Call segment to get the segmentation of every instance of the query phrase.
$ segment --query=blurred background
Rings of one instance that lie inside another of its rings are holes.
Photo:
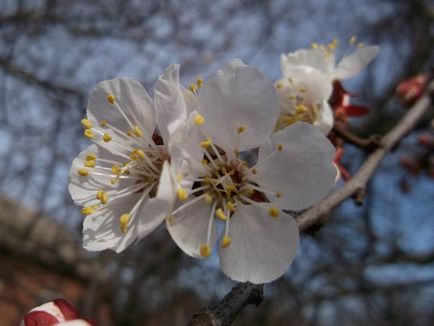
[[[396,85],[406,78],[431,69],[434,57],[434,3],[428,0],[353,0],[231,1],[47,0],[1,0],[0,5],[0,305],[1,325],[17,325],[20,318],[28,309],[57,297],[64,297],[79,309],[82,314],[104,325],[185,325],[197,311],[221,298],[234,284],[220,272],[217,260],[197,261],[186,256],[175,246],[163,227],[118,256],[111,252],[91,254],[81,249],[81,209],[73,205],[67,190],[69,168],[73,158],[89,144],[82,134],[80,120],[84,115],[89,92],[99,81],[119,76],[130,76],[142,82],[152,95],[155,80],[170,63],[181,63],[183,84],[187,85],[198,77],[210,77],[225,62],[236,56],[256,67],[273,80],[280,78],[280,54],[309,46],[311,42],[328,43],[335,37],[340,38],[343,55],[351,36],[356,35],[361,43],[381,45],[381,53],[363,74],[345,84],[346,88],[359,95],[353,101],[373,107],[368,117],[350,122],[354,132],[363,136],[388,131],[407,110],[394,94]],[[430,113],[382,164],[369,186],[366,200],[361,208],[349,200],[336,210],[325,228],[304,235],[296,261],[285,276],[265,288],[265,299],[260,307],[248,307],[239,316],[234,325],[434,325],[434,190],[433,147],[421,144],[420,138],[433,133],[429,125],[434,113]],[[356,171],[367,154],[347,144],[343,162],[350,172]]]

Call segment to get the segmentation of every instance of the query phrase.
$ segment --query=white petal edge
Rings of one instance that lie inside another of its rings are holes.
[[[316,121],[315,121],[314,125],[318,127],[324,135],[328,135],[328,134],[331,130],[333,127],[334,123],[334,119],[333,112],[330,106],[327,101],[323,101],[322,105],[321,114],[318,120]]]
[[[153,103],[146,91],[140,83],[130,78],[119,78],[100,82],[91,92],[87,109],[87,116],[96,126],[100,121],[105,120],[110,124],[126,133],[131,129],[127,122],[117,108],[108,101],[108,95],[114,95],[116,103],[123,111],[133,125],[138,125],[142,130],[145,137],[150,138],[155,130],[155,117]]]
[[[223,71],[205,82],[199,92],[200,110],[205,119],[204,129],[216,144],[227,150],[237,149],[241,151],[258,146],[265,141],[272,133],[279,110],[278,96],[272,83],[258,71],[250,66],[241,65],[236,67],[228,73]]]
[[[244,282],[248,281],[255,284],[266,283],[270,282],[282,276],[288,269],[296,254],[298,245],[299,237],[298,229],[292,217],[283,213],[277,218],[271,217],[268,212],[269,204],[257,204],[263,208],[251,205],[240,205],[236,210],[230,221],[230,230],[229,234],[232,240],[228,247],[220,249],[221,268],[226,275],[235,281]]]
[[[261,187],[280,194],[280,197],[266,194],[272,202],[284,209],[291,210],[299,210],[309,207],[323,198],[332,189],[336,175],[336,170],[332,160],[336,149],[317,127],[303,122],[298,122],[280,131],[275,133],[267,143],[260,147],[257,166],[257,175],[254,179]],[[281,152],[277,148],[279,143],[282,147]],[[267,155],[274,155],[268,160]]]
[[[143,238],[159,226],[169,214],[173,207],[175,199],[175,194],[174,181],[170,169],[169,163],[166,161],[163,165],[162,171],[160,177],[157,193],[155,197],[150,199],[143,204],[137,213],[137,226],[138,238]]]
[[[211,206],[201,199],[187,207],[180,213],[173,217],[166,219],[166,226],[172,238],[181,250],[183,250],[187,255],[198,258],[201,258],[200,251],[200,247],[202,244],[206,244],[207,234],[210,218]],[[216,236],[214,221],[213,221],[210,246],[214,247]],[[191,200],[195,200],[193,196]]]
[[[119,157],[111,154],[110,152],[95,145],[90,145],[79,154],[73,161],[69,173],[70,181],[68,189],[75,204],[80,205],[92,205],[98,203],[96,196],[96,192],[99,190],[120,190],[133,184],[134,181],[122,179],[114,185],[110,183],[110,177],[105,177],[91,174],[96,168],[87,168],[90,173],[88,176],[79,176],[77,172],[79,168],[84,168],[84,165],[87,155],[91,153],[96,154],[97,158],[100,158],[112,160],[122,163]]]
[[[187,118],[187,110],[182,88],[180,87],[179,78],[179,71],[180,67],[177,63],[169,66],[163,74],[159,76],[155,86],[154,99],[157,123],[163,140],[166,145],[170,146],[170,135],[174,133],[178,128],[184,124]]]
[[[347,79],[352,77],[358,74],[362,70],[376,57],[379,52],[379,46],[369,46],[362,48],[358,49],[349,55],[342,58],[332,73],[331,78],[334,79]]]
[[[124,250],[135,241],[138,240],[137,225],[137,220],[140,216],[137,216],[131,221],[126,233],[123,233],[120,228],[119,219],[122,214],[130,212],[132,208],[140,198],[141,194],[132,194],[117,200],[109,202],[104,209],[88,216],[84,219],[83,226],[83,248],[89,251],[101,251],[106,249],[110,249],[118,253]]]

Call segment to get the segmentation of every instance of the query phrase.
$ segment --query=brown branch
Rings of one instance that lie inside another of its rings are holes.
[[[194,316],[190,326],[219,326],[230,325],[235,318],[246,305],[252,304],[259,305],[263,299],[263,284],[257,285],[250,283],[239,283],[217,304],[213,307],[205,309],[204,311]]]
[[[363,138],[359,136],[346,129],[346,127],[337,121],[333,127],[333,131],[335,131],[337,135],[349,143],[359,147],[368,151],[378,148],[381,144],[381,140],[379,135],[372,135],[367,138]]]
[[[432,93],[434,90],[434,82],[432,82],[428,88],[426,94],[419,100],[413,106],[404,117],[400,120],[396,126],[383,137],[381,139],[382,146],[369,155],[365,162],[351,180],[346,183],[342,188],[338,189],[333,192],[319,203],[302,214],[297,219],[297,223],[300,231],[304,231],[310,227],[324,224],[333,209],[346,199],[355,195],[359,202],[363,199],[366,186],[372,177],[376,169],[383,159],[400,141],[407,134],[413,129],[418,121],[424,114],[432,104]]]
[[[361,203],[365,195],[366,186],[372,177],[376,169],[384,158],[401,140],[405,136],[414,128],[416,124],[433,103],[434,86],[434,82],[430,83],[424,96],[414,104],[414,105],[392,130],[379,140],[375,140],[375,145],[381,144],[366,160],[351,180],[346,183],[343,187],[334,191],[320,202],[300,215],[296,219],[300,232],[306,231],[312,227],[317,227],[323,225],[329,217],[332,210],[345,200],[354,196],[359,203]],[[241,310],[246,306],[250,304],[254,304],[258,305],[262,302],[263,296],[263,285],[254,285],[250,283],[239,283],[218,303],[213,307],[205,309],[204,311],[194,316],[190,325],[195,326],[213,326],[230,325]],[[366,145],[374,145],[371,138],[371,143]]]

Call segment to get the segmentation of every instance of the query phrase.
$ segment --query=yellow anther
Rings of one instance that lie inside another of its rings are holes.
[[[97,158],[96,154],[92,153],[88,153],[86,157],[86,161],[95,161]]]
[[[360,49],[365,47],[365,44],[362,42],[358,44],[357,47],[358,48]]]
[[[209,138],[207,138],[207,140],[200,142],[200,145],[201,147],[206,149],[207,148],[210,146],[211,146],[212,142],[213,141]]]
[[[119,225],[122,232],[125,233],[127,232],[128,224],[130,220],[131,215],[127,213],[123,214],[122,214],[119,220]]]
[[[313,49],[317,49],[318,48],[318,44],[316,42],[312,42],[314,43],[311,43],[311,48]]]
[[[232,194],[230,193],[232,192],[237,193],[237,188],[234,184],[230,184],[226,186],[227,192],[228,190],[228,195]]]
[[[134,149],[129,155],[129,157],[133,160],[144,159],[146,157],[144,152],[143,151],[138,149]]]
[[[101,120],[99,123],[100,126],[103,127],[107,127],[108,123],[108,121],[106,120]]]
[[[92,124],[91,121],[85,118],[81,120],[81,123],[84,128],[88,129],[92,128]]]
[[[283,149],[283,144],[278,144],[277,146],[277,150],[280,151],[284,150]]]
[[[95,212],[94,211],[99,207],[96,205],[92,205],[94,206],[90,206],[84,207],[82,208],[81,213],[82,215],[86,215],[86,216],[91,214]]]
[[[90,129],[85,129],[83,134],[86,138],[93,139],[95,136],[92,130]]]
[[[227,216],[224,213],[222,209],[223,208],[218,208],[216,211],[216,216],[222,220],[225,221],[227,220]]]
[[[229,210],[233,212],[235,211],[235,207],[232,201],[230,201],[230,200],[226,202],[226,206]]]
[[[78,175],[81,176],[88,176],[89,172],[88,169],[84,168],[81,168],[77,170]]]
[[[196,80],[198,88],[202,88],[201,87],[203,84],[203,79],[199,77],[200,78],[196,78],[198,79]]]
[[[106,204],[108,202],[109,198],[108,194],[104,191],[103,190],[99,190],[96,195],[96,198],[101,201],[102,204]]]
[[[299,87],[298,90],[301,94],[302,93],[306,92],[306,88],[302,86],[303,87]]]
[[[357,37],[356,36],[352,36],[349,40],[349,44],[352,45],[354,45],[356,43],[357,39]]]
[[[134,134],[133,131],[132,132],[131,130],[127,132],[127,134],[129,137],[133,137]]]
[[[237,133],[241,134],[242,133],[247,129],[243,126],[239,126],[237,129]]]
[[[107,204],[107,203],[109,199],[109,197],[107,193],[105,192],[104,192],[100,200],[103,205]]]
[[[136,151],[137,155],[140,159],[144,159],[145,158],[145,154],[142,150],[138,149]]]
[[[278,81],[275,85],[277,89],[282,89],[283,88],[283,84],[279,82]]]
[[[185,201],[188,197],[188,192],[185,188],[179,187],[181,188],[178,188],[177,192],[177,196],[178,200],[183,201]]]
[[[269,215],[274,218],[275,218],[279,217],[280,213],[280,211],[277,207],[271,206],[268,210]]]
[[[135,125],[137,126],[134,126],[133,132],[136,137],[141,137],[143,136],[143,132],[142,131],[139,127],[140,126]]]
[[[120,167],[117,165],[113,165],[111,169],[114,174],[119,175],[120,175],[122,171]]]
[[[210,246],[206,244],[202,244],[200,247],[200,255],[204,258],[206,258],[210,256],[211,252],[211,248]]]
[[[254,168],[251,170],[252,174],[256,175],[257,174],[257,170]]]
[[[196,92],[198,88],[196,84],[192,83],[193,84],[190,84],[188,88],[192,93],[196,93]]]
[[[198,125],[202,125],[205,121],[204,117],[200,114],[196,114],[194,121],[195,124]]]
[[[296,107],[296,113],[303,113],[307,111],[307,107],[306,106],[302,104],[298,104]]]
[[[87,160],[87,162],[86,160],[84,164],[85,166],[86,167],[91,168],[95,167],[96,163],[96,161],[94,160]]]
[[[290,77],[287,78],[287,79],[290,84],[294,83],[293,82],[292,78]]]
[[[231,238],[228,236],[224,236],[221,242],[221,247],[223,248],[227,248],[231,243]]]
[[[210,204],[213,202],[213,196],[211,194],[207,193],[204,194],[204,199],[205,203]]]
[[[114,185],[118,182],[118,179],[114,178],[113,177],[110,181],[111,184]]]
[[[172,215],[168,215],[166,218],[167,223],[170,225],[172,225],[174,221],[174,216]]]
[[[104,133],[103,136],[103,141],[106,142],[110,142],[112,139],[111,135],[107,133]]]
[[[209,163],[207,159],[202,159],[202,163],[203,165],[207,165]]]
[[[297,98],[298,97],[294,94],[291,94],[287,97],[291,100],[296,100]]]
[[[115,96],[112,94],[108,94],[107,96],[107,100],[110,104],[114,104],[115,100]]]
[[[104,190],[99,190],[98,192],[97,190],[96,197],[96,198],[100,200],[102,197],[104,193]]]
[[[283,195],[282,194],[281,192],[276,192],[276,194],[275,194],[277,198],[279,198]]]

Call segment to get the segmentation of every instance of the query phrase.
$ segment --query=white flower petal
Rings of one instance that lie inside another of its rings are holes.
[[[327,194],[333,186],[336,175],[336,170],[333,164],[333,157],[335,149],[328,139],[315,127],[302,121],[274,134],[269,142],[260,147],[257,166],[257,176],[255,180],[260,186],[276,193],[280,193],[279,197],[270,195],[270,200],[284,209],[293,210],[300,210],[308,207],[317,202]],[[277,149],[278,145],[282,146],[280,151]],[[268,159],[268,155],[274,155]]]
[[[132,124],[140,127],[145,137],[150,138],[155,130],[155,119],[152,101],[146,91],[140,83],[132,79],[126,78],[120,78],[116,79],[108,80],[99,83],[91,92],[87,110],[87,116],[95,125],[101,121],[106,120],[110,124],[126,133],[131,129],[125,118],[115,106],[116,104],[120,107]],[[111,104],[108,100],[109,95],[114,95],[115,104]]]
[[[167,68],[163,75],[159,76],[155,87],[154,98],[157,122],[163,140],[166,145],[170,145],[169,138],[171,134],[175,132],[178,128],[184,124],[187,118],[187,109],[182,90],[179,83],[179,73],[180,65],[174,64]]]
[[[175,175],[182,175],[183,180],[188,179],[192,180],[200,174],[204,172],[204,167],[202,163],[202,160],[204,156],[204,149],[200,146],[200,142],[203,140],[203,136],[199,127],[195,123],[195,119],[198,113],[194,111],[190,115],[186,123],[183,128],[179,128],[173,136],[176,140],[169,149],[169,153],[171,157],[171,165],[175,172]]]
[[[327,135],[333,127],[334,123],[333,111],[327,101],[325,101],[327,100],[323,101],[322,106],[321,113],[318,120],[314,122],[314,125],[318,126],[318,127],[324,135]]]
[[[206,120],[203,127],[215,143],[227,150],[233,149],[244,150],[257,146],[264,142],[271,134],[278,114],[278,98],[272,83],[254,68],[247,66],[239,65],[229,72],[223,71],[205,82],[200,90],[198,95],[201,105],[201,112]]]
[[[337,66],[334,70],[332,74],[331,79],[346,79],[354,76],[360,72],[367,64],[376,57],[379,51],[379,47],[375,46],[371,46],[358,49],[351,54],[345,57],[339,62]]]
[[[268,204],[258,204],[264,209],[251,205],[244,205],[240,204],[231,218],[229,234],[231,238],[231,243],[228,247],[220,249],[221,268],[225,274],[235,281],[244,282],[248,281],[255,284],[271,282],[284,274],[288,269],[292,261],[296,254],[298,244],[299,236],[297,227],[292,217],[283,213],[277,218],[273,218],[268,214]]]
[[[334,64],[334,60],[328,59],[323,55],[320,51],[312,49],[301,49],[286,55],[284,54],[281,55],[281,68],[284,76],[291,74],[291,69],[301,67],[314,69],[324,73],[328,72],[332,68]]]
[[[110,201],[102,210],[98,211],[93,214],[86,217],[83,223],[83,246],[86,250],[93,251],[99,251],[109,249],[116,251],[118,253],[125,249],[136,240],[138,239],[137,226],[137,216],[131,221],[126,233],[123,233],[120,228],[119,221],[121,215],[125,213],[129,213],[141,196],[140,192],[139,194],[132,194],[118,199],[114,201]]]
[[[201,199],[187,207],[174,217],[166,220],[166,225],[169,232],[176,244],[188,255],[199,258],[201,257],[200,250],[201,245],[206,244],[209,221],[210,221],[211,207]],[[213,223],[211,237],[211,247],[213,247],[216,239],[216,234],[214,222],[210,222]],[[195,200],[193,196],[191,200]]]
[[[176,194],[173,180],[171,175],[169,163],[166,161],[163,166],[160,177],[159,184],[156,196],[150,199],[145,203],[141,207],[137,213],[137,229],[139,238],[142,238],[151,232],[163,222],[172,209],[175,199]]]
[[[225,66],[216,73],[219,74],[224,74],[231,75],[235,74],[236,68],[240,66],[246,66],[241,59],[237,58],[232,59],[232,60],[225,64]]]
[[[78,205],[93,205],[99,202],[96,198],[96,192],[100,190],[111,191],[109,190],[114,190],[114,191],[123,189],[134,184],[133,180],[120,179],[118,183],[112,184],[110,183],[111,177],[106,176],[94,175],[92,172],[96,171],[96,168],[87,168],[89,175],[84,177],[78,175],[77,171],[81,168],[83,168],[87,155],[91,153],[96,154],[97,158],[112,160],[120,162],[120,158],[101,148],[95,145],[91,145],[81,152],[73,161],[69,174],[70,180],[69,191],[74,202]],[[109,175],[108,171],[104,171],[105,175]]]

